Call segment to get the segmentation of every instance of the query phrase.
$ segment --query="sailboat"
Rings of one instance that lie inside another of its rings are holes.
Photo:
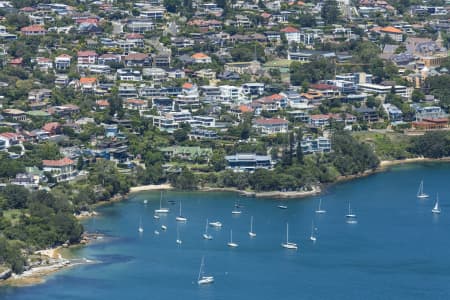
[[[238,202],[235,202],[234,207],[233,211],[232,209],[232,214],[237,215],[241,214],[242,212],[243,211],[239,210],[240,206]]]
[[[222,223],[218,221],[213,221],[215,222],[209,222],[209,224],[211,227],[220,228],[222,227]]]
[[[292,242],[289,242],[289,230],[288,223],[286,223],[286,243],[282,243],[281,245],[283,248],[297,250],[298,248],[297,244]]]
[[[144,232],[144,229],[142,225],[142,218],[140,218],[140,220],[138,230],[140,233]]]
[[[232,248],[234,248],[238,247],[238,244],[234,242],[233,243],[232,236],[232,230],[230,230],[230,242],[227,243],[228,246]]]
[[[424,193],[423,186],[423,180],[421,180],[417,194],[417,198],[424,199],[424,198],[428,198],[429,196],[428,194]]]
[[[322,198],[319,199],[319,204],[318,209],[314,212],[318,214],[322,214],[326,213],[326,210],[322,209],[321,205],[322,203]]]
[[[314,221],[312,221],[312,226],[310,240],[314,242],[317,240],[316,236],[314,235],[315,229],[314,225]]]
[[[205,231],[202,236],[203,236],[204,239],[208,240],[212,240],[213,237],[209,234],[208,233],[208,218],[206,221]]]
[[[356,218],[356,214],[354,214],[351,208],[350,203],[349,201],[348,208],[348,213],[346,214],[346,218]]]
[[[148,202],[148,200],[146,199],[142,202],[145,204],[149,203]]]
[[[209,284],[214,282],[214,277],[212,276],[205,276],[204,273],[204,257],[202,257],[199,273],[197,283],[200,285]]]
[[[155,211],[154,212],[158,214],[159,213],[168,213],[169,211],[169,209],[167,208],[163,208],[162,205],[162,193],[161,191],[160,202],[160,207],[159,209],[155,209]]]
[[[287,209],[287,207],[288,206],[284,205],[281,204],[277,206],[278,208],[283,209]]]
[[[182,216],[182,211],[181,213],[182,209],[181,207],[182,205],[180,200],[179,211],[179,216],[176,217],[176,221],[181,222],[186,222],[187,220],[187,218]]]
[[[177,224],[177,236],[176,243],[178,244],[182,244],[182,240],[180,239],[179,228]]]
[[[438,195],[437,195],[435,204],[432,210],[432,213],[436,214],[440,214],[441,212],[441,210],[439,206],[439,200]]]
[[[251,216],[250,229],[249,233],[248,233],[250,237],[256,237],[256,233],[253,232],[253,216]]]

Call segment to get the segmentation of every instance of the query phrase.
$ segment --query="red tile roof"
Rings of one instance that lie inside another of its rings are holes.
[[[182,87],[184,89],[189,89],[193,88],[193,84],[188,82],[187,82],[183,84]]]
[[[146,104],[146,101],[138,99],[128,99],[124,102],[131,104],[142,105]]]
[[[317,114],[315,115],[311,115],[310,118],[312,120],[318,120],[323,119],[327,120],[331,118],[330,117],[329,115],[321,114]]]
[[[386,26],[388,27],[384,27],[380,29],[381,32],[397,34],[402,34],[403,32],[403,31],[399,29],[392,26]]]
[[[58,160],[43,160],[42,162],[44,167],[59,167],[71,165],[74,165],[75,162],[72,160],[66,157],[65,158]]]
[[[21,32],[44,32],[46,31],[44,27],[40,25],[33,25],[29,26],[23,27],[21,29]]]
[[[1,133],[0,136],[1,137],[11,140],[12,138],[13,140],[18,138],[19,136],[18,134],[9,132],[4,132],[6,133]]]
[[[94,51],[88,50],[86,51],[79,51],[77,54],[78,57],[83,57],[94,56],[98,56],[96,52]]]
[[[300,32],[300,30],[298,30],[298,29],[291,26],[288,26],[288,27],[281,29],[280,32],[287,33],[293,33]]]
[[[81,84],[94,84],[97,80],[97,78],[93,77],[82,77],[82,79],[81,77],[79,81],[80,83]]]
[[[257,121],[254,122],[259,125],[287,125],[288,123],[288,121],[284,119],[278,118],[270,118],[266,119],[263,118],[255,120]]]

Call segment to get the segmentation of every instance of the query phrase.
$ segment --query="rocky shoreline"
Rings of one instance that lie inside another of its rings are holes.
[[[84,233],[79,243],[75,244],[46,249],[34,252],[33,257],[33,262],[30,262],[25,271],[20,274],[14,274],[10,268],[0,273],[0,285],[19,286],[17,287],[37,284],[45,282],[47,276],[62,270],[76,266],[95,262],[85,258],[75,259],[64,257],[61,252],[65,248],[72,248],[86,245],[94,241],[103,239],[103,235],[100,234]]]

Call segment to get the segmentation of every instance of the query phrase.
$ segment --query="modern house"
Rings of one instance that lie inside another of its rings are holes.
[[[272,168],[272,162],[270,156],[265,155],[247,154],[237,154],[233,155],[225,156],[227,163],[227,169],[230,169],[236,172],[242,172],[247,171],[252,172],[259,168],[270,169]]]

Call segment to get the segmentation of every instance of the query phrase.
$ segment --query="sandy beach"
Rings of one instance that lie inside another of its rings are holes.
[[[131,193],[146,191],[168,190],[173,189],[173,187],[169,184],[162,184],[156,185],[152,184],[150,185],[146,185],[131,187],[129,191]]]

